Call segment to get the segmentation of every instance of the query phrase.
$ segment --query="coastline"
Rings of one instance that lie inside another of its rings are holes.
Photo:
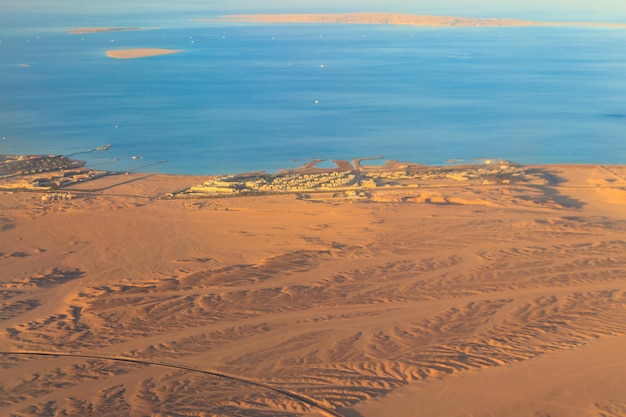
[[[486,159],[473,163],[452,163],[447,165],[433,166],[385,159],[381,156],[357,158],[350,160],[334,160],[335,168],[320,168],[316,165],[326,161],[316,160],[307,162],[298,168],[286,169],[271,174],[264,171],[217,175],[183,175],[125,171],[109,171],[90,168],[85,162],[61,155],[0,155],[0,192],[34,192],[52,196],[64,194],[101,193],[116,187],[150,178],[145,187],[140,187],[140,195],[153,198],[192,199],[245,197],[259,197],[277,195],[289,195],[301,199],[315,201],[406,201],[439,204],[463,204],[467,199],[453,193],[449,195],[444,191],[468,188],[513,187],[550,187],[559,185],[562,180],[552,174],[553,170],[564,170],[578,178],[581,174],[598,171],[608,175],[606,179],[588,179],[575,187],[592,189],[600,186],[614,191],[619,202],[621,193],[626,196],[626,165],[574,164],[522,165],[508,161]],[[159,180],[174,186],[168,192],[158,185]],[[384,159],[383,165],[367,165],[368,161]],[[484,200],[476,199],[482,205]],[[108,150],[108,145],[101,150]]]

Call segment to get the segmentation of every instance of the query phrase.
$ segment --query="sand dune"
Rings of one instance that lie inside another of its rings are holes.
[[[136,48],[132,49],[107,50],[107,56],[118,59],[131,59],[173,54],[182,52],[182,50],[165,49],[155,48]]]
[[[4,414],[19,416],[78,415],[82,416],[187,415],[253,416],[543,416],[626,416],[626,251],[626,167],[556,166],[536,168],[550,173],[548,183],[496,185],[426,183],[411,190],[380,190],[366,200],[298,199],[291,195],[208,199],[166,199],[166,194],[198,183],[198,178],[137,174],[107,177],[72,187],[73,200],[43,201],[38,193],[0,192],[0,351],[22,354],[0,354],[0,404]],[[63,352],[59,357],[29,354],[29,352]]]

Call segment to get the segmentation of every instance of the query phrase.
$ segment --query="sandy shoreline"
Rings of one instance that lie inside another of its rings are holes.
[[[418,188],[375,191],[369,200],[303,199],[290,195],[205,199],[172,199],[165,196],[203,181],[207,178],[150,174],[108,175],[62,189],[73,198],[43,198],[40,192],[0,191],[0,352],[64,352],[64,357],[0,354],[0,404],[7,415],[34,416],[52,412],[83,416],[166,415],[188,414],[377,417],[384,415],[456,416],[475,415],[626,416],[626,379],[622,357],[626,344],[626,166],[552,165],[527,168],[548,173],[551,181],[496,184],[441,179],[423,180]]]
[[[135,48],[131,49],[107,50],[107,56],[112,58],[121,59],[132,59],[150,57],[164,55],[174,54],[179,53],[184,51],[182,50],[167,49],[155,48]]]

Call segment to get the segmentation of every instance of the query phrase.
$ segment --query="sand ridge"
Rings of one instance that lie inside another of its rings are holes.
[[[617,166],[569,166],[535,167],[550,174],[550,182],[506,184],[436,183],[415,189],[381,190],[367,200],[321,199],[302,200],[293,195],[171,200],[167,195],[198,183],[199,178],[145,174],[107,176],[68,187],[72,200],[41,200],[41,192],[0,192],[0,351],[22,351],[20,355],[0,355],[0,402],[5,413],[23,416],[66,414],[87,416],[188,415],[314,416],[460,415],[626,416],[623,352],[626,347],[626,201],[626,167]],[[63,357],[27,355],[41,350],[64,353]],[[106,357],[129,358],[128,362],[112,361]]]

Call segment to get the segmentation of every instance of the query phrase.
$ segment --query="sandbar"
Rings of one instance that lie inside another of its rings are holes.
[[[352,163],[353,175],[365,175],[377,185],[358,198],[344,193],[294,193],[210,198],[176,194],[212,178],[130,172],[94,176],[82,162],[59,156],[0,157],[0,183],[40,184],[40,188],[0,188],[0,402],[4,415],[33,416],[49,415],[98,416],[171,415],[376,417],[385,416],[626,416],[626,166],[590,165],[523,166],[499,163],[493,169],[413,166],[396,162],[386,168]],[[309,163],[301,173],[276,174],[307,183],[328,172]],[[240,187],[262,178],[236,177]],[[339,162],[334,172],[344,175],[350,164]],[[40,178],[55,180],[44,188]]]
[[[369,12],[355,12],[353,13],[327,14],[236,14],[223,16],[218,19],[193,19],[200,21],[256,22],[261,23],[306,23],[329,24],[362,24],[419,26],[434,27],[513,27],[536,26],[582,26],[616,28],[626,28],[626,24],[618,23],[586,22],[548,22],[502,18],[473,18],[454,16],[443,16],[391,13]]]
[[[166,49],[154,48],[136,48],[132,49],[107,50],[107,56],[118,59],[132,59],[148,57],[164,55],[173,54],[183,52],[183,50]]]
[[[68,31],[68,33],[73,34],[84,34],[104,32],[128,31],[141,30],[141,28],[131,27],[88,27],[86,28],[75,28]]]

